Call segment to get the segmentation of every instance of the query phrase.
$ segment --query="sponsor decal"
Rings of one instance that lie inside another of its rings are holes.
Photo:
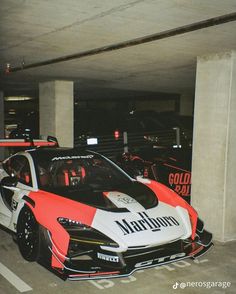
[[[98,252],[97,255],[98,258],[103,260],[105,261],[114,262],[118,263],[119,261],[119,257],[117,256],[113,256],[101,253]]]
[[[158,231],[162,231],[160,230],[165,227],[178,226],[180,225],[178,221],[172,216],[167,216],[152,218],[148,216],[146,212],[139,212],[138,214],[140,215],[141,219],[133,221],[128,221],[125,219],[120,220],[122,221],[115,221],[118,226],[122,231],[124,235],[128,235],[134,233],[143,231],[150,230],[154,232]]]
[[[137,201],[131,197],[127,196],[119,195],[117,195],[118,201],[123,203],[126,204],[136,203]]]
[[[56,157],[52,158],[52,161],[65,160],[81,159],[90,159],[94,157],[94,155],[76,155],[72,156],[66,156]]]
[[[170,186],[174,188],[175,192],[179,194],[181,196],[190,196],[191,184],[191,173],[187,172],[188,173],[185,172],[181,173],[170,173],[168,178],[168,182]]]
[[[14,211],[17,210],[18,204],[18,202],[13,199],[12,200],[11,206]]]
[[[145,261],[141,262],[135,264],[135,268],[151,266],[152,264],[167,263],[174,260],[182,258],[187,254],[183,252],[172,255],[161,257]]]

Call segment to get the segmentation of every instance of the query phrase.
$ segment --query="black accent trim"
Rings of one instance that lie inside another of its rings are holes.
[[[204,228],[204,224],[202,220],[198,218],[197,223],[197,231],[201,233],[202,233]]]
[[[134,272],[138,270],[157,266],[174,262],[178,260],[189,258],[193,259],[206,253],[213,245],[212,242],[205,247],[195,242],[186,243],[180,240],[173,243],[155,247],[138,250],[129,250],[121,255],[114,252],[101,252],[108,256],[110,255],[119,257],[119,262],[115,263],[110,261],[102,260],[95,258],[92,260],[87,261],[83,260],[79,260],[72,262],[70,261],[66,263],[66,267],[63,272],[63,279],[66,275],[69,280],[90,280],[94,279],[123,277],[131,275]],[[91,274],[90,275],[89,270],[95,270],[95,273]],[[97,252],[95,251],[95,256],[97,256]]]
[[[33,200],[29,197],[25,195],[21,198],[30,204],[34,209],[35,206],[35,204],[34,200]]]
[[[204,247],[208,247],[212,242],[212,233],[209,232],[205,230],[201,231],[203,232],[199,232],[197,233],[199,237],[199,241],[196,243],[203,245]]]
[[[59,144],[57,138],[52,136],[48,136],[47,139],[48,142],[54,142],[56,144],[55,147],[59,147]]]

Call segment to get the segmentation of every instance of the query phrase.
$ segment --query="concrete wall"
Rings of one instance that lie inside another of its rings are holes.
[[[214,238],[220,241],[227,241],[232,239],[236,239],[236,215],[235,211],[236,199],[236,158],[235,154],[236,136],[236,56],[234,51],[225,53],[199,57],[197,63],[196,92],[195,102],[194,121],[193,150],[192,179],[192,203],[197,209],[205,221],[209,230],[214,233]]]
[[[194,107],[194,99],[193,95],[189,94],[182,94],[180,98],[180,112],[179,110],[180,115],[184,115],[191,116],[193,115]]]
[[[52,81],[39,84],[39,102],[40,124],[40,134],[45,136],[50,135],[55,136],[58,140],[60,146],[69,147],[73,147],[73,135],[74,129],[73,125],[74,121],[73,86],[73,82],[69,81]]]

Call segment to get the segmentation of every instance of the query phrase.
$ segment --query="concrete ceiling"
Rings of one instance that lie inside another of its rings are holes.
[[[214,26],[156,41],[106,53],[60,63],[13,72],[7,75],[3,73],[8,62],[12,68],[59,57],[152,34],[161,32],[222,15],[236,12],[236,0],[101,0],[0,0],[0,89],[7,95],[37,93],[39,82],[58,79],[74,80],[76,92],[92,97],[111,93],[128,91],[142,91],[194,94],[196,62],[197,56],[236,49],[236,21]]]

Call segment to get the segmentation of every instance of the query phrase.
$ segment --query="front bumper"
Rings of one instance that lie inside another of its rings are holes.
[[[192,258],[194,259],[204,254],[213,246],[212,239],[212,234],[203,229],[203,224],[199,219],[197,226],[196,237],[194,241],[190,239],[182,240],[160,246],[148,248],[142,247],[135,247],[129,248],[126,252],[120,253],[102,250],[100,246],[94,247],[80,247],[76,249],[75,244],[70,243],[70,250],[66,259],[63,263],[63,269],[56,268],[50,269],[60,277],[63,279],[78,280],[100,279],[109,278],[123,277],[131,275],[135,271],[166,264],[188,258]]]

